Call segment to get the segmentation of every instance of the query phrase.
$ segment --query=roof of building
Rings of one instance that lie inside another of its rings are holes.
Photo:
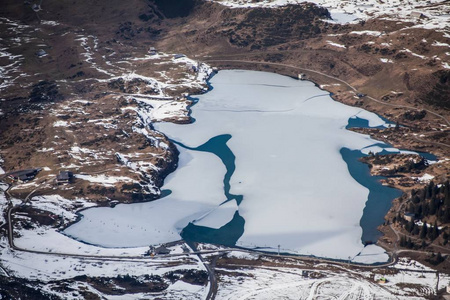
[[[154,252],[157,254],[169,254],[170,252],[170,250],[166,247],[163,245],[161,246],[160,246],[156,248],[155,248]]]
[[[19,177],[24,175],[25,176],[34,176],[41,170],[39,169],[25,169],[27,170],[14,171],[9,173],[8,175],[15,178],[19,178]]]
[[[31,179],[30,177],[24,174],[19,176],[18,175],[18,179],[22,181],[25,181]]]
[[[36,51],[36,55],[39,56],[43,56],[47,54],[48,53],[44,50],[42,49],[38,49],[40,50]]]
[[[73,173],[69,171],[60,171],[60,172],[57,176],[57,180],[68,180],[73,177]]]

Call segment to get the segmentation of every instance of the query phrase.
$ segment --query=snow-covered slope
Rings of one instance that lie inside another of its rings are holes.
[[[332,16],[336,15],[336,18],[343,13],[352,15],[361,20],[365,20],[376,17],[386,17],[394,20],[414,22],[416,27],[450,29],[450,5],[444,0],[431,1],[417,0],[407,0],[409,1],[395,0],[380,1],[372,0],[363,1],[351,0],[347,1],[329,0],[312,0],[308,1],[294,0],[266,0],[257,2],[250,0],[213,0],[229,7],[271,7],[282,6],[290,4],[297,4],[307,2],[311,2],[329,9]]]

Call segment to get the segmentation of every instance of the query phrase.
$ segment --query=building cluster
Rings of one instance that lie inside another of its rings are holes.
[[[30,169],[15,171],[7,173],[7,177],[13,182],[15,182],[24,183],[34,179],[36,176],[41,170],[40,168],[33,168],[35,169]]]
[[[30,168],[32,169],[27,169],[9,172],[4,175],[4,178],[8,178],[11,183],[22,183],[22,184],[30,181],[33,180],[42,169],[40,168]],[[59,184],[67,184],[72,182],[74,177],[73,173],[69,171],[60,171],[58,175],[56,177],[56,183]]]

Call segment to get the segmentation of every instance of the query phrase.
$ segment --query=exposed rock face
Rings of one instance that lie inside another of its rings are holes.
[[[429,80],[420,86],[420,88],[423,88],[423,92],[419,93],[418,98],[423,100],[427,103],[431,105],[450,110],[450,70],[441,70],[433,73]]]
[[[55,82],[42,81],[32,86],[32,90],[29,96],[29,100],[31,103],[36,102],[54,102],[58,100],[62,100],[64,96],[59,93],[59,89]]]
[[[243,9],[235,10],[234,16],[228,19],[228,26],[235,25],[233,30],[229,36],[229,42],[233,45],[240,47],[248,47],[251,49],[260,49],[272,46],[280,45],[294,40],[298,41],[315,37],[319,35],[322,31],[324,26],[323,19],[330,18],[329,12],[325,9],[312,5],[293,5],[275,9],[267,8],[258,8],[250,10]]]

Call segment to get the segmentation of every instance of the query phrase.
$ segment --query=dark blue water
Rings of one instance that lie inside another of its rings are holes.
[[[371,176],[368,165],[358,160],[365,155],[358,150],[351,150],[343,147],[340,152],[344,160],[347,164],[348,169],[352,177],[360,184],[369,189],[369,195],[360,221],[360,225],[363,231],[361,239],[363,243],[371,242],[375,243],[382,234],[376,228],[384,222],[384,217],[389,210],[394,199],[401,196],[402,192],[400,190],[382,185],[379,181],[386,177],[379,176]]]
[[[387,127],[383,125],[374,127],[369,126],[369,122],[368,120],[357,117],[353,118],[349,118],[348,120],[348,124],[345,129],[356,128],[372,128],[383,129]],[[416,153],[421,156],[430,161],[435,161],[439,159],[433,154],[419,151],[413,151]],[[377,143],[379,144],[374,144],[382,148],[393,148],[393,146],[387,143]],[[377,116],[380,117],[387,124],[391,125],[395,125],[396,124],[392,122],[381,116]],[[393,153],[386,150],[382,150],[382,151],[378,153],[381,155],[391,154]],[[401,150],[406,151],[410,151],[412,150],[402,149],[398,149]]]
[[[188,242],[200,242],[216,244],[221,244],[227,246],[235,246],[238,239],[243,235],[245,220],[236,212],[232,220],[220,228],[216,229],[197,225],[190,223],[182,230],[181,235],[184,240]],[[174,141],[174,143],[181,147],[191,150],[211,153],[219,157],[226,168],[226,172],[223,179],[224,189],[224,194],[227,200],[224,203],[235,199],[238,205],[243,201],[243,195],[235,195],[230,193],[230,180],[235,170],[235,156],[226,143],[233,137],[230,134],[213,137],[204,144],[195,148],[188,147],[178,142]]]
[[[363,232],[361,239],[363,243],[375,243],[382,234],[376,228],[384,222],[384,217],[390,208],[394,199],[401,196],[402,192],[396,189],[384,186],[380,182],[381,176],[371,176],[368,165],[358,161],[364,155],[361,151],[342,148],[340,152],[343,159],[346,163],[351,176],[360,184],[369,189],[369,194],[360,223]],[[181,236],[188,242],[200,242],[218,244],[229,246],[235,246],[238,240],[243,235],[245,220],[236,212],[232,220],[220,228],[216,229],[197,225],[190,223],[181,231]],[[233,137],[230,134],[215,136],[201,146],[194,148],[188,147],[178,142],[174,141],[178,146],[194,151],[210,152],[220,158],[226,169],[223,182],[226,201],[236,200],[238,205],[244,200],[244,195],[235,195],[230,193],[230,180],[236,168],[235,161],[235,156],[226,143]],[[358,127],[369,127],[368,121],[360,118],[350,119],[347,128]],[[428,159],[433,160],[437,157],[427,153],[418,153]],[[382,143],[376,144],[383,148],[389,148],[392,146]],[[389,154],[390,152],[384,150],[379,154]],[[167,189],[164,194],[171,193]]]
[[[360,222],[363,232],[361,239],[363,243],[372,242],[376,242],[381,234],[376,228],[384,222],[384,217],[390,208],[393,200],[403,193],[399,190],[385,186],[380,183],[381,176],[371,176],[368,165],[361,162],[358,159],[365,155],[360,150],[351,150],[344,148],[340,151],[344,160],[347,164],[351,176],[360,184],[369,189],[369,195]],[[195,225],[191,223],[183,229],[181,235],[186,241],[190,242],[194,241],[199,242],[218,244],[229,246],[234,246],[243,233],[245,221],[237,211],[230,222],[218,229]],[[224,186],[224,194],[227,200],[225,202],[235,199],[239,205],[244,199],[243,195],[235,195],[230,193],[230,181],[235,169],[235,156],[226,143],[232,138],[231,135],[220,135],[211,139],[206,143],[196,148],[190,148],[176,142],[178,146],[183,147],[190,150],[208,152],[213,154],[220,158],[226,169],[223,182]],[[390,147],[385,144],[379,144],[385,147]]]
[[[370,127],[369,125],[369,121],[365,119],[360,118],[356,116],[355,118],[349,118],[348,123],[348,124],[346,127],[346,129],[355,128],[372,128],[383,129],[387,127],[388,126],[382,125],[374,127]],[[379,116],[385,123],[390,125],[394,125],[396,124],[386,119],[381,116]]]

